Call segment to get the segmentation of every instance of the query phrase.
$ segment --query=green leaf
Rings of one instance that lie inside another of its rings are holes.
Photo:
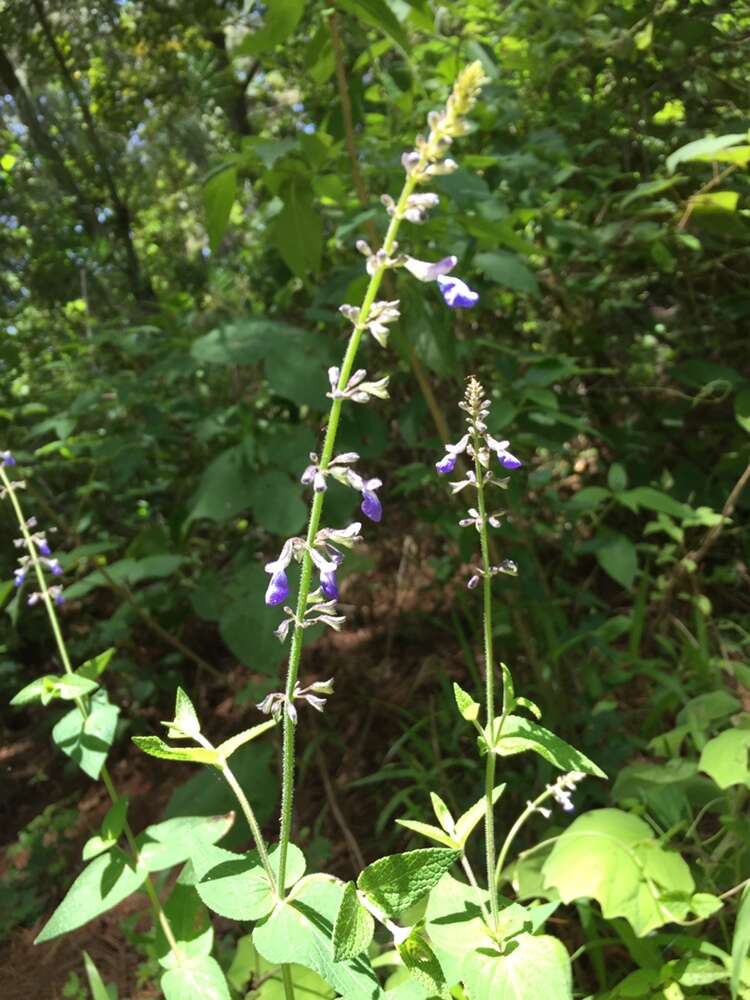
[[[229,919],[240,920],[257,920],[268,915],[276,903],[276,896],[261,865],[256,851],[239,854],[216,846],[197,844],[190,856],[198,878],[196,888],[202,900],[211,910]],[[303,853],[295,845],[289,844],[286,877],[286,889],[290,888],[303,876],[306,865]],[[279,851],[278,846],[269,856],[272,869],[278,874]]]
[[[225,815],[211,816],[185,816],[175,817],[147,827],[136,839],[139,852],[139,865],[151,873],[167,869],[184,862],[191,858],[194,851],[198,851],[205,845],[212,845],[229,831],[234,822],[234,813]]]
[[[739,425],[748,433],[750,433],[750,387],[738,392],[734,402],[734,409],[735,417]]]
[[[406,910],[430,891],[460,856],[461,852],[453,849],[425,848],[381,858],[366,867],[358,876],[357,885],[382,911],[386,917],[391,917]]]
[[[628,480],[626,468],[620,463],[613,463],[609,468],[607,480],[609,489],[614,492],[621,492],[626,489]]]
[[[117,989],[115,984],[111,984],[109,988],[105,986],[102,978],[94,962],[84,949],[82,953],[84,961],[84,966],[92,996],[92,1000],[117,1000]]]
[[[545,996],[557,1000],[572,1000],[572,975],[570,959],[564,945],[556,938],[546,935],[537,936],[526,933],[521,933],[511,937],[503,950],[488,936],[466,955],[462,965],[461,978],[472,1000],[535,1000]]]
[[[234,50],[233,55],[238,56],[256,55],[269,52],[291,35],[302,16],[304,9],[304,0],[273,0],[266,5],[262,27],[244,38],[238,47]]]
[[[384,0],[340,0],[339,6],[365,23],[381,31],[389,37],[406,53],[410,53],[410,45],[407,35],[391,9]]]
[[[109,664],[116,651],[115,647],[111,647],[96,656],[86,661],[76,669],[75,674],[95,680],[102,674]]]
[[[141,886],[146,877],[146,869],[134,869],[125,855],[116,848],[109,852],[94,859],[79,875],[36,939],[35,944],[47,941],[76,929],[120,903]]]
[[[319,213],[313,209],[309,191],[294,183],[287,190],[284,197],[284,207],[276,218],[268,234],[269,241],[277,248],[288,267],[297,277],[306,278],[319,272],[323,243],[323,232]]]
[[[646,486],[635,488],[620,494],[616,499],[633,509],[644,508],[667,514],[679,519],[683,519],[693,513],[692,509],[687,505],[676,500],[669,495],[652,487]]]
[[[750,750],[750,729],[733,728],[726,730],[708,741],[701,752],[699,768],[710,776],[722,790],[735,785],[744,785],[750,788],[750,769],[748,765],[748,754]]]
[[[253,933],[253,942],[259,953],[269,962],[276,964],[292,963],[302,965],[318,974],[348,1000],[386,1000],[365,953],[354,959],[335,963],[333,955],[333,929],[343,893],[343,885],[328,875],[316,874],[305,877],[296,884],[285,901],[275,907],[267,919],[256,927]]]
[[[455,699],[460,715],[467,721],[473,722],[478,718],[481,705],[477,702],[454,681],[453,690]]]
[[[164,554],[151,556],[140,559],[126,559],[120,560],[106,567],[108,575],[114,582],[130,586],[149,578],[163,578],[173,575],[186,560],[181,556]],[[99,587],[109,588],[111,584],[98,569],[65,589],[66,596],[69,600],[81,598]]]
[[[73,700],[84,697],[97,689],[99,685],[97,681],[75,674],[66,675],[59,678],[55,684],[55,689],[58,696],[64,700]]]
[[[484,819],[486,811],[486,801],[484,796],[473,805],[458,819],[455,829],[455,834],[460,846],[464,847],[469,837],[478,824]],[[493,805],[497,802],[506,788],[506,784],[502,783],[494,788],[492,797]]]
[[[102,822],[99,835],[91,836],[84,846],[82,853],[83,860],[87,861],[115,845],[123,830],[127,813],[128,803],[127,797],[121,797],[109,809]]]
[[[188,957],[183,964],[164,973],[161,979],[161,986],[165,1000],[227,1000],[232,1000],[224,974],[216,960],[209,956],[199,956],[197,957]]]
[[[499,718],[495,719],[492,736],[493,745],[491,749],[500,756],[510,756],[528,750],[534,751],[563,772],[575,771],[606,778],[606,774],[590,759],[541,725],[523,717],[510,714],[506,717],[501,736],[496,739],[495,734],[500,722]]]
[[[88,775],[94,780],[98,779],[115,735],[119,708],[109,703],[106,692],[99,690],[91,699],[89,716],[85,719],[77,707],[72,709],[57,722],[52,731],[52,740],[67,755]]]
[[[732,1000],[736,1000],[739,992],[741,977],[750,946],[750,886],[746,886],[742,893],[734,927],[731,952],[731,974],[730,987]]]
[[[190,354],[197,363],[233,366],[240,364],[252,364],[262,361],[280,340],[285,346],[287,342],[298,343],[305,335],[305,331],[293,325],[261,317],[252,317],[220,327],[193,341]]]
[[[197,747],[172,747],[156,736],[136,736],[131,739],[142,751],[151,756],[162,759],[203,764],[217,765],[219,761],[218,751]]]
[[[482,919],[480,905],[487,900],[487,893],[459,881],[446,874],[430,894],[425,912],[426,930],[449,984],[459,983],[464,957],[477,947],[485,945],[486,929]]]
[[[164,906],[165,914],[179,947],[181,955],[192,958],[196,958],[210,955],[213,946],[214,934],[209,914],[194,887],[178,880]],[[177,961],[160,923],[156,923],[156,953],[160,964],[167,969],[176,967]]]
[[[278,724],[272,719],[265,722],[261,723],[234,736],[221,743],[216,749],[221,761],[227,761],[233,753],[242,746],[258,737],[274,727]]]
[[[204,183],[203,188],[203,199],[206,224],[211,251],[215,253],[220,244],[229,221],[231,209],[236,196],[237,186],[237,174],[236,167],[232,164],[224,164],[211,173]]]
[[[711,159],[713,154],[720,152],[747,139],[747,133],[737,133],[715,137],[709,136],[689,143],[681,147],[669,156],[666,162],[668,172],[673,173],[676,166],[683,162],[689,162],[698,159],[702,160]]]
[[[590,897],[598,900],[606,920],[621,916],[628,921],[638,937],[669,922],[684,920],[690,909],[690,899],[695,887],[689,867],[677,853],[665,850],[656,841],[647,823],[637,817],[616,809],[599,809],[578,817],[557,840],[542,869],[545,885],[556,889],[565,903]]]
[[[344,887],[333,930],[333,954],[335,962],[352,959],[368,949],[374,933],[374,919],[364,908],[359,901],[356,888],[353,882],[348,882]]]
[[[435,815],[443,830],[450,834],[452,833],[455,827],[455,822],[445,802],[435,792],[430,792],[430,797]]]
[[[253,515],[258,525],[275,534],[286,535],[294,534],[304,524],[307,508],[300,494],[299,484],[295,482],[286,474],[274,468],[254,478],[250,499]]]
[[[182,688],[177,686],[174,719],[164,724],[170,727],[168,731],[168,738],[176,739],[183,738],[190,738],[195,739],[201,732],[200,722],[194,707],[188,695]]]
[[[418,821],[397,819],[396,823],[425,837],[452,849],[457,849],[458,846],[455,840],[438,827]]]
[[[226,450],[216,457],[203,472],[197,489],[193,497],[190,511],[187,518],[187,522],[204,518],[220,523],[228,520],[249,508],[253,492],[253,474],[246,462],[244,452],[241,446],[235,446]]]
[[[736,211],[739,199],[739,193],[731,190],[724,190],[701,194],[695,194],[689,200],[689,204],[695,210],[702,211],[727,211],[732,212]]]
[[[58,679],[57,675],[44,675],[44,676],[36,678],[15,694],[9,704],[14,707],[19,707],[33,702],[42,700],[42,704],[48,704],[50,700],[54,697],[55,689],[55,683]]]
[[[227,976],[231,986],[243,996],[252,979],[259,983],[248,995],[253,1000],[287,1000],[280,968],[274,963],[267,962],[257,951],[252,942],[252,936],[248,934],[239,939],[233,960]],[[293,981],[295,1000],[333,1000],[336,994],[315,972],[298,965],[288,966]]]
[[[604,541],[596,547],[595,554],[596,558],[602,568],[610,577],[626,589],[631,588],[637,569],[637,556],[635,546],[627,537],[619,533],[611,532],[606,535]]]
[[[416,930],[412,930],[409,936],[397,945],[397,950],[405,966],[413,980],[426,990],[429,998],[438,997],[442,1000],[451,1000],[451,996],[448,990],[440,963],[432,950],[423,938]]]
[[[534,274],[518,255],[499,251],[478,254],[475,259],[478,269],[489,279],[516,291],[528,293],[536,297],[539,297],[539,288],[537,280]]]

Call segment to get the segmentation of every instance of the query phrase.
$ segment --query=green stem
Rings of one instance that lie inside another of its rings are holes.
[[[50,595],[35,543],[30,533],[13,485],[6,472],[4,465],[0,461],[0,478],[10,499],[27,551],[30,557],[63,667],[67,674],[74,673],[56,612],[54,603]],[[181,964],[183,956],[150,876],[147,875],[143,886],[149,898],[155,916],[158,920],[177,963]],[[121,799],[105,764],[99,774],[113,805],[117,804]],[[126,820],[124,824],[123,831],[132,853],[133,862],[137,866],[139,853],[137,843],[131,828]],[[85,721],[90,715],[86,699],[76,698],[75,703]]]
[[[484,470],[478,457],[482,446],[477,430],[472,428],[472,437],[479,518],[479,529],[483,576],[483,634],[484,640],[486,725],[489,738],[494,734],[495,705],[494,690],[494,663],[492,617],[491,566],[489,552],[487,516],[484,489]],[[493,793],[495,781],[496,758],[491,746],[487,746],[485,776],[485,847],[488,891],[489,891],[493,930],[497,928],[499,920],[498,893],[495,875],[495,837]]]
[[[311,506],[301,571],[294,630],[292,636],[287,671],[285,691],[287,702],[291,703],[298,676],[303,642],[303,621],[311,585],[313,564],[309,554],[319,529],[325,493],[315,493]],[[282,781],[282,797],[280,827],[279,885],[284,886],[292,819],[295,765],[295,724],[285,711],[283,722]],[[370,310],[374,302],[387,265],[380,265],[371,276],[362,303],[358,320],[351,333],[342,364],[337,389],[343,391],[349,381]],[[390,222],[382,248],[388,256],[392,253],[400,224],[401,215],[416,184],[416,176],[425,161],[420,161],[415,171],[407,176],[393,216]],[[332,400],[319,467],[323,472],[332,460],[341,413],[343,400],[338,398]]]
[[[550,786],[534,800],[528,803],[526,807],[509,830],[498,855],[497,863],[494,874],[495,886],[498,883],[507,858],[508,853],[515,837],[528,818],[536,811],[540,805],[555,793],[555,786]]]

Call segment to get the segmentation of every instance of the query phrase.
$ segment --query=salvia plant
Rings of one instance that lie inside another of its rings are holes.
[[[455,817],[436,791],[430,795],[435,822],[401,818],[400,826],[430,844],[374,860],[349,883],[324,872],[307,872],[303,851],[292,842],[297,736],[307,725],[310,708],[322,713],[334,691],[335,677],[320,680],[304,675],[304,635],[314,624],[341,630],[338,574],[347,554],[382,520],[381,480],[368,474],[357,453],[337,451],[337,435],[344,406],[377,404],[388,398],[388,376],[355,367],[364,335],[386,349],[390,325],[399,318],[399,300],[377,298],[386,273],[401,268],[423,283],[434,283],[449,309],[469,309],[479,296],[453,273],[458,261],[452,254],[433,262],[412,257],[396,241],[403,223],[420,224],[439,201],[425,186],[458,166],[448,153],[469,128],[467,120],[484,80],[479,62],[461,72],[444,109],[430,113],[427,130],[403,156],[404,184],[398,197],[382,196],[389,221],[381,248],[359,241],[369,279],[361,304],[339,307],[351,330],[341,363],[328,371],[330,407],[322,443],[300,474],[311,495],[306,535],[287,539],[265,568],[269,578],[265,602],[282,610],[276,636],[290,647],[283,688],[262,699],[258,723],[215,745],[185,691],[179,689],[165,736],[133,737],[140,749],[154,757],[211,766],[231,788],[254,842],[246,851],[230,851],[217,843],[230,829],[234,816],[173,818],[134,834],[127,817],[128,801],[118,793],[105,761],[119,715],[101,683],[112,650],[73,668],[56,612],[63,599],[62,570],[43,529],[21,509],[24,480],[15,477],[15,459],[9,451],[0,452],[0,481],[20,527],[15,583],[28,604],[45,606],[63,673],[38,678],[17,694],[13,704],[70,702],[70,711],[53,727],[53,741],[93,779],[102,781],[112,803],[99,831],[83,848],[85,867],[36,939],[43,942],[76,929],[140,889],[147,893],[156,924],[153,955],[161,965],[161,989],[168,1000],[228,1000],[249,981],[225,972],[213,956],[214,938],[207,911],[252,927],[239,946],[256,975],[252,997],[339,996],[355,1000],[467,997],[476,1000],[565,1000],[573,994],[571,961],[564,943],[544,929],[560,902],[595,898],[606,917],[624,917],[641,936],[669,922],[687,923],[690,911],[702,918],[722,906],[719,898],[694,892],[695,884],[685,861],[665,848],[645,821],[616,809],[593,809],[521,855],[512,853],[520,830],[534,816],[551,822],[574,810],[574,793],[585,776],[605,777],[599,766],[542,725],[539,706],[516,693],[511,669],[496,656],[492,583],[498,575],[516,576],[517,568],[509,554],[496,555],[489,533],[509,516],[497,503],[522,461],[492,433],[491,395],[471,376],[459,406],[464,430],[434,463],[454,494],[470,498],[460,526],[476,532],[478,553],[465,584],[482,607],[483,693],[453,685],[458,716],[474,734],[485,777],[469,810]],[[282,785],[278,837],[269,842],[255,816],[252,789],[243,788],[230,765],[237,749],[279,727],[281,731]],[[497,807],[506,786],[498,780],[498,763],[528,750],[558,772],[556,779],[532,791],[519,816],[496,823]],[[327,488],[331,478],[359,494],[362,519],[338,526],[323,522]],[[162,874],[178,866],[181,872],[168,890]],[[296,599],[292,599],[293,565],[299,565]]]

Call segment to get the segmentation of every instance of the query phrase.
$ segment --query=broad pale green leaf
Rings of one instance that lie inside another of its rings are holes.
[[[746,886],[742,894],[735,922],[732,941],[731,958],[731,976],[730,985],[732,1000],[736,1000],[739,990],[744,965],[750,949],[750,886]]]
[[[736,785],[745,785],[750,788],[750,769],[748,765],[748,755],[750,751],[750,729],[727,729],[707,742],[701,753],[699,765],[700,770],[706,773],[723,789]]]
[[[57,908],[36,939],[35,943],[40,943],[76,929],[120,903],[141,886],[148,872],[142,868],[134,869],[125,854],[116,848],[111,851],[94,859],[78,876]]]
[[[256,920],[266,916],[273,908],[277,900],[255,850],[240,854],[216,846],[196,844],[190,856],[198,878],[196,888],[203,902],[212,910],[227,918],[237,920]],[[304,855],[295,845],[289,844],[286,877],[286,889],[290,888],[304,875],[305,865]],[[277,874],[279,855],[277,847],[269,856],[272,868]]]
[[[175,761],[214,765],[218,764],[219,758],[217,751],[199,747],[172,747],[156,736],[136,736],[131,739],[144,753],[157,758]]]
[[[98,681],[75,674],[64,675],[57,680],[55,684],[55,690],[59,697],[64,700],[72,700],[83,697],[90,694],[99,687]]]
[[[460,856],[460,850],[437,848],[427,848],[381,858],[366,867],[358,876],[357,885],[382,911],[388,917],[395,916],[416,903],[434,887]]]
[[[348,882],[344,888],[336,918],[333,931],[333,949],[334,961],[338,962],[354,958],[367,950],[372,940],[374,931],[374,919],[364,908],[358,900],[356,887],[353,882]]]
[[[570,959],[564,945],[556,938],[546,935],[535,936],[524,932],[509,938],[503,950],[488,936],[464,957],[461,972],[461,978],[472,1000],[538,1000],[545,998],[552,1000],[572,1000],[572,976]]]
[[[363,22],[383,32],[405,52],[408,53],[410,48],[408,38],[402,26],[385,0],[340,0],[339,6]]]
[[[254,55],[270,52],[293,32],[299,21],[304,10],[304,0],[273,0],[265,6],[262,26],[251,34],[244,38],[232,55]]]
[[[209,914],[194,887],[178,880],[171,893],[164,907],[167,918],[182,955],[192,958],[196,958],[210,955],[213,946],[214,934]],[[176,967],[176,960],[160,923],[156,923],[156,951],[160,964],[167,969]]]
[[[425,940],[417,931],[413,930],[411,934],[397,946],[398,952],[406,968],[414,980],[426,990],[428,997],[438,997],[442,1000],[451,1000],[442,969],[436,956]]]
[[[211,173],[205,182],[203,188],[203,197],[205,218],[211,251],[215,253],[221,242],[228,223],[232,206],[236,197],[237,183],[237,174],[236,167],[232,164],[224,164]]]
[[[115,984],[111,984],[109,989],[105,984],[94,962],[84,949],[82,953],[84,961],[84,966],[92,997],[92,1000],[117,1000],[117,989]]]
[[[212,844],[223,837],[233,825],[234,814],[214,816],[185,816],[175,817],[150,826],[136,838],[139,849],[139,864],[150,872],[159,871],[182,863],[192,856],[192,851],[200,845]]]
[[[106,692],[99,690],[91,699],[89,716],[85,719],[77,707],[72,709],[56,723],[52,731],[53,742],[77,764],[81,769],[94,780],[98,779],[115,734],[119,708],[109,703]]]
[[[277,725],[276,721],[271,719],[248,729],[226,740],[216,748],[219,756],[222,761],[228,760],[232,754],[242,746],[263,734]]]
[[[476,266],[486,277],[495,282],[516,291],[528,293],[536,297],[539,295],[539,287],[535,275],[519,256],[508,252],[497,251],[477,254],[476,259]]]
[[[665,850],[655,840],[649,826],[637,817],[615,809],[599,809],[578,817],[556,842],[542,869],[545,885],[555,887],[566,904],[574,899],[595,898],[599,903],[605,918],[624,917],[639,937],[673,920],[684,920],[690,908],[689,901],[695,887],[689,867],[677,853]]]
[[[258,951],[268,962],[280,964],[291,963],[302,965],[314,971],[348,1000],[384,1000],[384,994],[365,954],[359,955],[356,959],[334,962],[332,941],[334,924],[343,892],[343,885],[329,875],[317,874],[305,877],[296,884],[286,901],[275,908],[267,919],[256,927],[253,933],[253,941]]]
[[[161,985],[165,1000],[232,1000],[224,974],[216,960],[209,956],[188,957],[180,966],[163,973]]]
[[[705,160],[711,158],[712,154],[719,152],[747,140],[747,133],[736,133],[715,137],[709,136],[689,143],[681,147],[669,156],[666,162],[668,172],[672,174],[678,164],[698,159]]]
[[[550,731],[533,721],[520,716],[510,715],[506,717],[500,737],[494,739],[493,751],[501,756],[508,756],[529,750],[536,752],[562,771],[577,771],[600,777],[606,777],[605,773],[590,759]],[[493,725],[493,737],[501,721],[498,717]]]
[[[252,935],[248,934],[239,939],[233,960],[227,976],[230,985],[243,996],[252,980],[261,983],[247,995],[254,1000],[287,1000],[280,969],[276,964],[267,962],[256,950],[252,942]],[[314,972],[299,965],[290,965],[289,968],[294,986],[295,1000],[333,1000],[337,993]]]
[[[635,546],[625,535],[615,532],[609,532],[595,551],[596,558],[602,568],[609,576],[626,589],[631,588],[637,569],[637,556]]]
[[[425,913],[426,929],[433,947],[439,959],[449,985],[459,982],[464,957],[486,940],[486,930],[481,915],[481,904],[487,900],[487,893],[460,882],[446,874],[430,894]]]

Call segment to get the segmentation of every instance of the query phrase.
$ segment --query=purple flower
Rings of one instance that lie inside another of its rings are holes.
[[[14,586],[19,589],[25,581],[26,577],[26,568],[16,568],[14,571]]]
[[[440,275],[437,280],[441,293],[446,304],[451,308],[471,308],[476,305],[479,299],[478,293],[472,290],[459,278]]]
[[[381,521],[382,515],[382,506],[380,501],[375,492],[371,489],[365,488],[362,492],[363,500],[360,509],[369,519],[376,523]],[[376,481],[380,486],[380,480]]]
[[[264,568],[271,576],[264,600],[267,605],[273,606],[283,603],[289,596],[289,585],[286,570],[294,555],[295,539],[289,539],[285,543],[277,560],[267,563]]]
[[[265,602],[267,605],[274,606],[281,604],[288,599],[289,593],[289,583],[285,569],[282,568],[272,575],[265,595]]]
[[[63,570],[60,564],[57,559],[45,559],[46,565],[53,575],[58,576],[62,575]]]
[[[329,600],[338,600],[339,592],[336,574],[336,568],[335,565],[333,569],[320,570],[320,585],[323,595]]]
[[[45,538],[40,538],[36,540],[37,547],[41,555],[46,556],[51,556],[51,550]]]
[[[436,471],[441,474],[448,474],[454,471],[457,459],[457,456],[465,451],[469,441],[469,434],[462,437],[456,444],[448,444],[445,446],[446,454],[439,462],[435,463]]]
[[[518,469],[522,466],[522,462],[508,450],[509,441],[498,441],[488,434],[487,437],[487,442],[489,446],[496,454],[502,466],[507,469],[512,470]]]
[[[457,262],[456,256],[448,256],[436,262],[429,262],[423,261],[410,257],[406,258],[404,265],[415,277],[422,281],[426,282],[440,280],[440,276],[444,275],[451,271]]]
[[[12,454],[8,449],[4,451],[0,452],[0,460],[2,465],[7,467],[16,465],[16,460]]]
[[[436,470],[441,474],[449,474],[454,471],[457,460],[457,454],[446,454],[439,462],[435,463]]]

